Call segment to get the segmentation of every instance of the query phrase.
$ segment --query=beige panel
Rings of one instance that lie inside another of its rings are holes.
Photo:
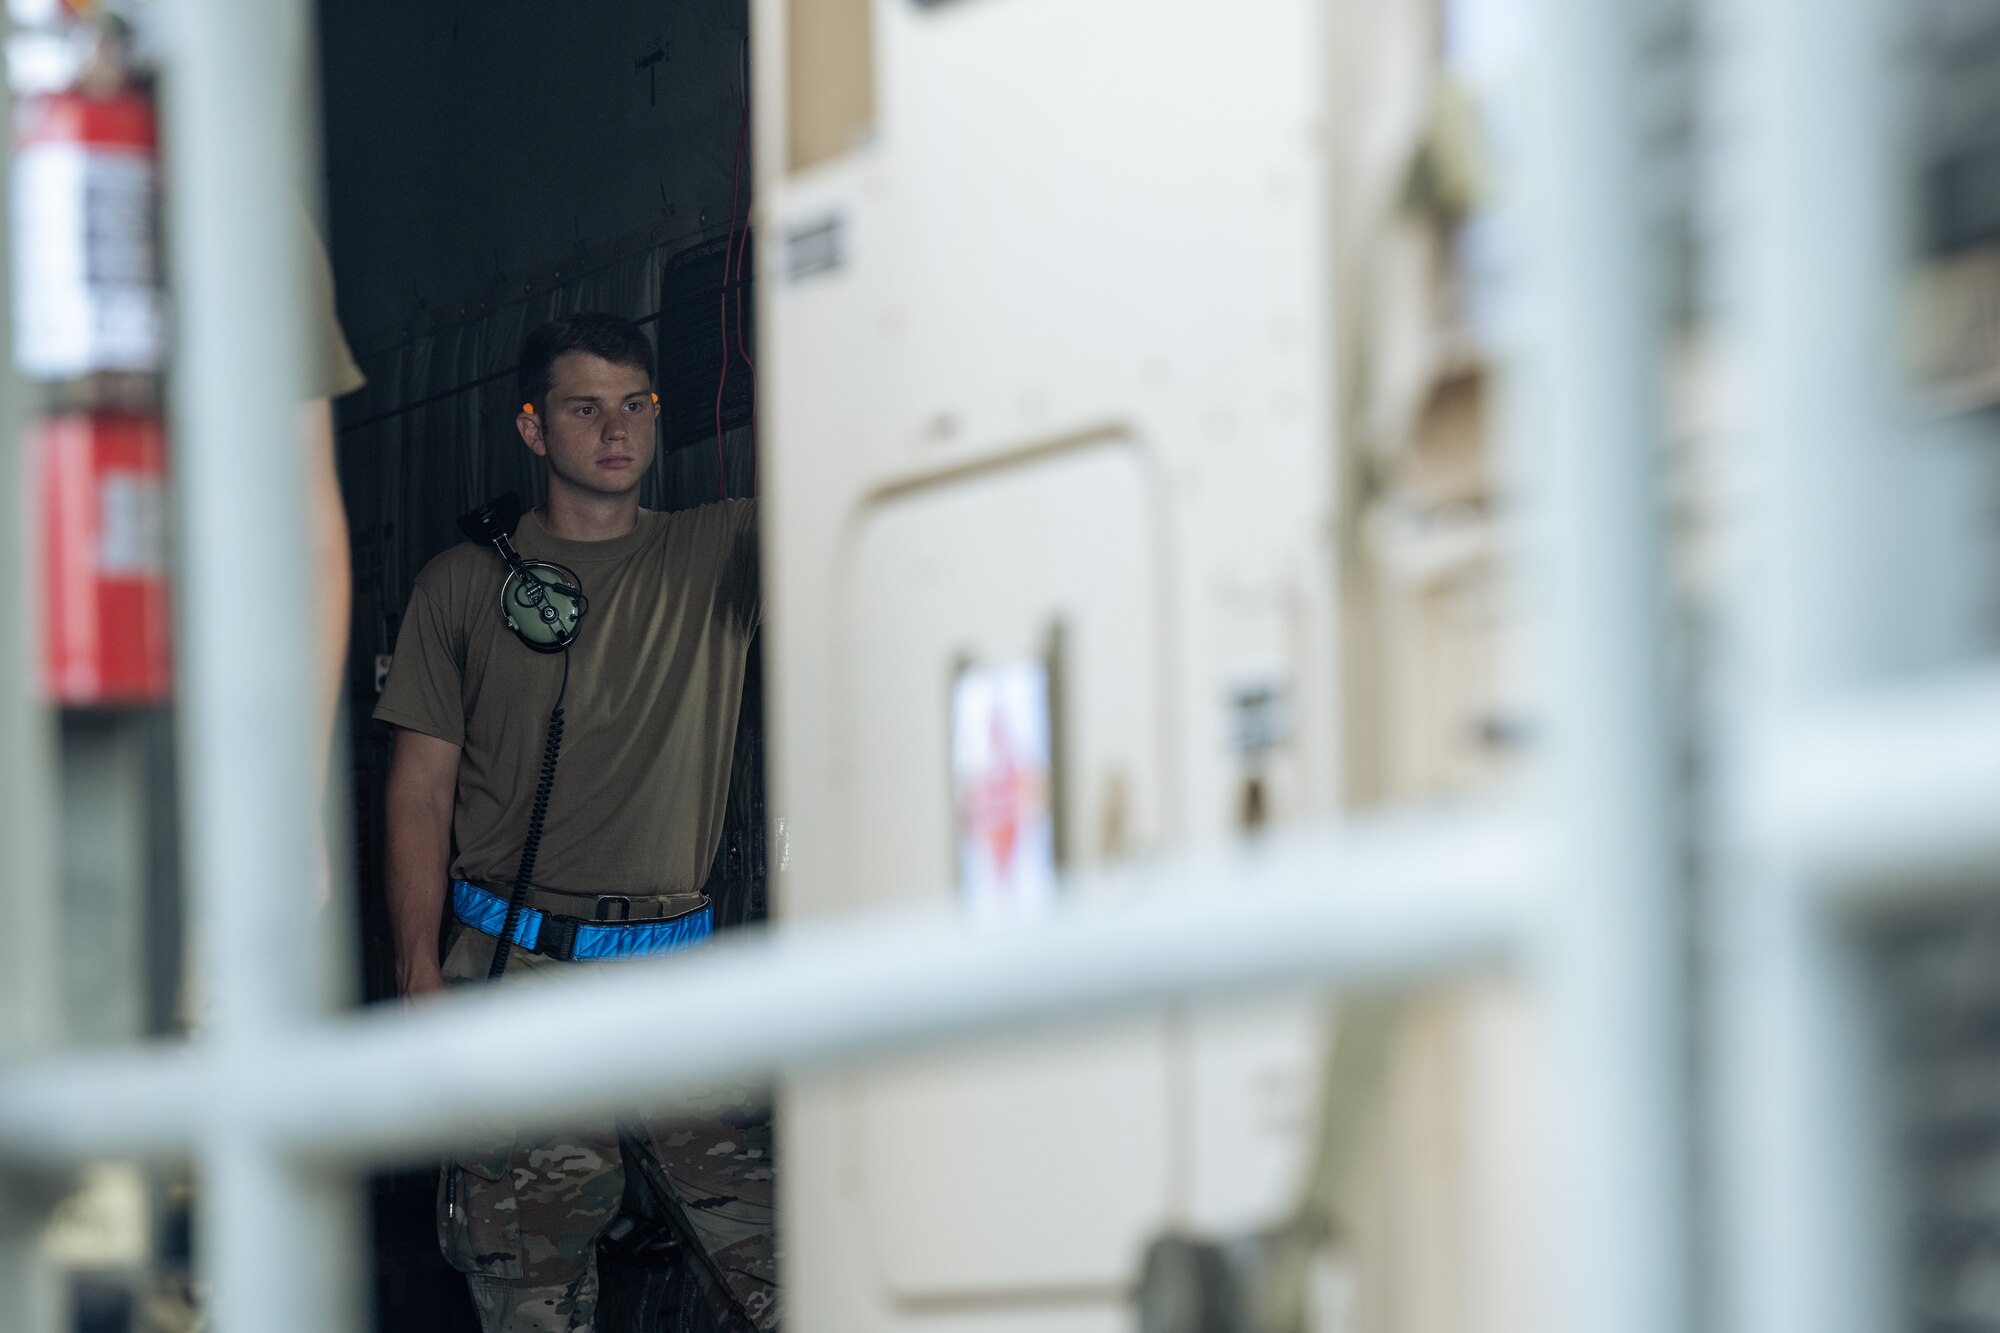
[[[1159,837],[1157,676],[1161,667],[1149,487],[1135,446],[1113,438],[925,487],[876,507],[864,518],[852,565],[851,660],[844,670],[853,778],[848,795],[849,861],[862,866],[867,901],[932,898],[953,882],[952,803],[947,754],[948,687],[960,662],[996,660],[1041,652],[1055,623],[1064,626],[1059,692],[1064,704],[1057,796],[1072,827],[1092,831],[1110,822],[1101,803],[1117,799],[1126,839],[1147,843]],[[1114,1032],[1004,1054],[950,1059],[867,1079],[862,1097],[861,1162],[866,1211],[890,1291],[900,1299],[936,1299],[1024,1289],[1120,1289],[1168,1201],[1168,1058],[1159,1020],[1145,1020]],[[1097,834],[1073,837],[1078,862],[1100,857]]]
[[[1116,1297],[1128,1288],[1146,1238],[1166,1205],[1170,1082],[1159,1021],[1148,1019],[1121,1029],[990,1054],[927,1062],[923,1068],[869,1078],[862,1102],[866,1213],[890,1292],[901,1301],[968,1303],[1002,1293]]]
[[[1308,992],[1278,997],[1230,1001],[1192,1009],[1187,1020],[1188,1075],[1183,1084],[1192,1148],[1185,1167],[1188,1184],[1188,1222],[1198,1233],[1225,1236],[1253,1233],[1286,1216],[1296,1206],[1309,1169],[1318,1123],[1319,1059],[1330,1039],[1326,999]]]
[[[868,136],[875,117],[873,26],[871,0],[788,0],[786,7],[786,48],[789,61],[787,104],[789,170],[799,171],[849,152]]]
[[[773,798],[791,860],[775,883],[781,913],[792,920],[886,903],[953,903],[944,698],[957,658],[1039,650],[1055,611],[1068,628],[1063,818],[1073,864],[1168,854],[1236,837],[1250,767],[1230,738],[1239,687],[1269,683],[1294,702],[1292,735],[1258,763],[1273,823],[1323,812],[1334,787],[1334,621],[1330,602],[1331,408],[1325,169],[1330,144],[1315,0],[1258,0],[1223,11],[1195,0],[875,0],[873,139],[801,173],[781,135],[816,113],[782,104],[797,75],[782,48],[814,43],[789,0],[760,0],[760,213],[771,235],[838,232],[838,264],[774,270],[761,288]],[[1147,1239],[1165,1228],[1271,1219],[1290,1202],[1296,1139],[1265,1138],[1291,1114],[1282,1084],[1317,1086],[1310,1038],[1290,1014],[1251,1007],[1217,1017],[1188,1012],[1061,1048],[842,1077],[791,1089],[783,1113],[788,1320],[801,1329],[1045,1333],[1133,1326],[1129,1293]]]
[[[1541,1091],[1547,1086],[1526,997],[1506,984],[1492,981],[1430,996],[1410,1007],[1396,1033],[1380,1105],[1367,1132],[1367,1146],[1340,1210],[1341,1243],[1353,1278],[1353,1304],[1344,1327],[1352,1333],[1508,1333],[1547,1326],[1539,1311],[1547,1221],[1540,1204],[1550,1175],[1538,1158]]]
[[[842,700],[844,771],[851,775],[846,826],[851,864],[864,869],[853,903],[936,895],[955,881],[947,737],[948,689],[961,661],[992,661],[1044,652],[1053,626],[1063,627],[1063,672],[1056,684],[1066,724],[1057,744],[1065,770],[1055,779],[1076,866],[1103,860],[1108,836],[1126,851],[1156,846],[1162,834],[1160,677],[1164,668],[1151,486],[1138,446],[1106,436],[1065,451],[1001,465],[923,487],[876,506],[864,517],[848,575],[847,663]]]

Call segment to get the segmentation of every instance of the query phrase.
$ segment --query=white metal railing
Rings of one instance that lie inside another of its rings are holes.
[[[1774,729],[1742,756],[1745,824],[1786,845],[1794,862],[1812,877],[1816,893],[1877,903],[1915,893],[2000,862],[2000,744],[2000,670],[1949,675],[1907,687],[1853,691],[1840,702],[1804,710],[1790,725]]]
[[[436,1148],[474,1114],[543,1119],[657,1099],[707,1079],[805,1068],[1181,996],[1314,976],[1337,984],[1400,984],[1489,965],[1515,966],[1544,996],[1559,1063],[1552,1163],[1555,1325],[1581,1333],[1693,1329],[1689,1142],[1678,876],[1687,821],[1675,764],[1656,438],[1659,300],[1642,190],[1638,6],[1543,0],[1532,128],[1527,418],[1515,475],[1531,504],[1539,640],[1565,689],[1543,701],[1549,766],[1529,809],[1386,823],[1118,875],[1138,892],[1102,895],[1040,930],[974,935],[943,919],[884,919],[779,932],[663,968],[643,966],[408,1012],[325,1019],[304,881],[271,870],[305,862],[306,616],[291,419],[297,348],[273,295],[295,289],[285,199],[294,155],[280,55],[300,35],[297,0],[189,0],[180,16],[170,110],[184,323],[178,386],[186,599],[203,613],[183,642],[191,837],[210,1016],[189,1046],[57,1056],[0,1070],[0,1209],[20,1217],[33,1169],[106,1152],[194,1156],[203,1171],[201,1252],[224,1330],[335,1330],[352,1324],[352,1213],[341,1167]],[[1730,1324],[1760,1333],[1832,1333],[1886,1323],[1882,1252],[1867,1230],[1869,1135],[1850,970],[1822,888],[1999,858],[2000,751],[2000,677],[1849,700],[1826,685],[1852,632],[1836,581],[1864,552],[1879,411],[1840,412],[1868,331],[1892,328],[1876,190],[1888,190],[1878,72],[1881,5],[1755,0],[1740,71],[1763,194],[1762,243],[1741,276],[1768,415],[1757,432],[1779,483],[1765,581],[1745,586],[1741,619],[1775,627],[1740,707],[1757,724],[1731,759],[1721,842],[1732,875],[1721,1023],[1738,1058],[1708,1127],[1732,1149],[1733,1183],[1717,1216],[1731,1254]],[[709,1007],[729,1016],[630,1059],[631,1014]],[[476,1051],[564,1050],[563,1086],[509,1079]],[[0,1215],[0,1275],[17,1271],[31,1233]]]
[[[282,1073],[285,1047],[314,1016],[325,994],[311,900],[315,803],[309,736],[314,676],[299,416],[305,380],[306,322],[273,314],[304,307],[305,275],[295,214],[307,139],[297,114],[296,73],[307,68],[307,7],[296,0],[207,0],[178,7],[164,106],[176,177],[168,196],[179,330],[173,394],[182,589],[178,663],[186,852],[206,1050],[217,1075],[187,1144],[198,1157],[202,1195],[196,1242],[212,1292],[216,1325],[242,1331],[351,1325],[348,1186],[330,1177],[307,1175],[231,1092]]]
[[[1733,606],[1735,754],[1718,752],[1732,826],[1710,832],[1717,867],[1717,1158],[1721,1208],[1713,1223],[1729,1254],[1720,1293],[1730,1329],[1860,1333],[1898,1326],[1895,1209],[1886,1188],[1886,1080],[1870,1067],[1872,1031],[1852,926],[1828,891],[1935,875],[1945,858],[1985,843],[1964,805],[1988,781],[1978,748],[1995,737],[1981,691],[1943,684],[1858,708],[1857,691],[1887,660],[1883,572],[1900,542],[1897,452],[1913,449],[1911,417],[1896,385],[1908,179],[1897,109],[1902,7],[1874,0],[1820,6],[1800,0],[1717,7],[1724,57],[1717,123],[1740,126],[1742,147],[1725,158],[1722,197],[1741,228],[1728,252],[1727,303],[1747,386],[1745,440],[1753,470],[1753,558]],[[1928,761],[1910,746],[1933,743]]]
[[[1514,820],[1403,821],[1334,836],[1280,839],[1242,854],[1102,876],[1087,901],[1032,929],[975,933],[945,913],[779,929],[664,965],[640,964],[320,1025],[291,1036],[284,1056],[250,1079],[200,1043],[180,1050],[49,1060],[0,1085],[0,1153],[81,1160],[109,1152],[174,1153],[192,1140],[222,1098],[233,1103],[261,1138],[303,1157],[352,1161],[444,1148],[471,1116],[492,1113],[531,1122],[650,1104],[718,1080],[792,1073],[991,1031],[1129,1008],[1195,990],[1241,989],[1318,978],[1355,985],[1401,984],[1509,964],[1524,937],[1530,886],[1546,878]],[[531,1083],[491,1055],[498,1050],[561,1052],[563,1078]],[[635,1014],[716,1015],[649,1043]]]
[[[34,701],[34,636],[19,633],[0,637],[0,804],[9,814],[0,827],[0,918],[9,922],[9,936],[0,948],[0,1059],[40,1049],[53,1029],[59,989],[52,965],[57,932],[50,843],[51,744],[46,716]],[[49,1200],[34,1180],[0,1176],[0,1294],[10,1318],[34,1333],[54,1327],[59,1298],[45,1269],[36,1262],[36,1248]],[[24,439],[27,402],[14,372],[13,319],[0,316],[0,469],[14,479],[26,476]],[[34,568],[33,489],[18,484],[7,491],[13,498],[0,529],[0,558],[17,571]],[[40,606],[31,579],[19,579],[14,590],[17,623],[36,624]],[[0,311],[11,312],[12,265],[0,262]],[[0,89],[0,143],[13,143],[11,106]],[[7,210],[0,207],[0,237],[12,230]],[[0,199],[6,198],[6,173],[0,173]]]
[[[1564,1329],[1680,1333],[1692,1327],[1687,1079],[1680,849],[1685,833],[1676,758],[1664,508],[1662,504],[1664,265],[1647,193],[1643,17],[1633,7],[1588,0],[1545,0],[1531,8],[1538,54],[1524,109],[1524,330],[1517,368],[1528,426],[1508,436],[1512,489],[1527,504],[1526,594],[1535,621],[1531,668],[1544,693],[1533,701],[1545,766],[1539,814],[1557,841],[1548,911],[1533,959],[1550,1032],[1550,1119],[1542,1147],[1553,1164],[1546,1280],[1552,1314]]]

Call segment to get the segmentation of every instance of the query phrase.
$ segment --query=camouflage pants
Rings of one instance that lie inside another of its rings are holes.
[[[623,1196],[623,1169],[615,1132],[609,1124],[538,1140],[527,1140],[505,1126],[490,1127],[448,1158],[438,1184],[437,1222],[440,1247],[447,1261],[466,1276],[484,1333],[590,1333],[597,1301],[596,1240],[615,1217]],[[483,982],[495,941],[473,930],[460,929],[443,966],[448,984]],[[509,963],[509,981],[560,966],[536,955],[516,950]]]
[[[595,1244],[618,1214],[625,1190],[625,1170],[614,1126],[608,1124],[534,1140],[497,1126],[449,1158],[440,1180],[437,1220],[441,1249],[452,1266],[465,1273],[485,1333],[592,1333],[599,1291]],[[734,1299],[762,1333],[778,1328],[770,1109],[760,1098],[724,1093],[701,1099],[671,1118],[647,1122],[648,1136],[687,1221]],[[448,983],[483,982],[495,941],[463,928],[454,939],[443,969]],[[516,950],[508,966],[508,982],[571,966]]]
[[[623,1172],[615,1137],[571,1134],[536,1143],[511,1140],[490,1153],[460,1152],[447,1165],[440,1183],[440,1238],[446,1259],[465,1273],[485,1333],[588,1333],[597,1301],[596,1240],[617,1214],[623,1193]]]

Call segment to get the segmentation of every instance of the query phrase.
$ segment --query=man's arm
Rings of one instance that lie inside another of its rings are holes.
[[[398,728],[386,789],[386,893],[395,952],[398,991],[406,997],[442,990],[444,984],[438,956],[439,932],[449,871],[450,833],[461,747],[408,728]]]
[[[321,397],[309,403],[303,411],[302,432],[308,446],[305,458],[318,590],[316,712],[315,779],[324,779],[346,664],[352,593],[349,529],[336,468],[331,403]]]

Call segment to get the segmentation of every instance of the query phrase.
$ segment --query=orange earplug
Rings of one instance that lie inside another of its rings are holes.
[[[522,412],[531,416],[535,414],[535,409],[532,403],[524,403],[522,407]]]
[[[656,392],[652,392],[650,395],[652,401],[656,406],[659,402],[659,396]]]

